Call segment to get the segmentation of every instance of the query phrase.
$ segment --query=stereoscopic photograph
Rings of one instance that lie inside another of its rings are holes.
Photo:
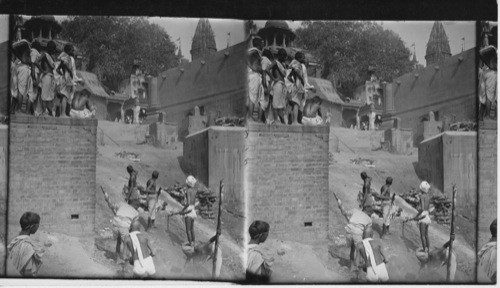
[[[218,104],[245,95],[244,57],[246,49],[242,20],[80,16],[40,16],[12,15],[10,28],[11,42],[9,191],[13,191],[9,198],[7,240],[7,277],[196,279],[233,280],[244,279],[242,256],[243,212],[233,192],[233,183],[224,180],[224,174],[210,175],[207,166],[192,166],[192,155],[199,155],[200,146],[187,146],[186,138],[211,124],[223,122],[229,108]]]
[[[430,284],[445,283],[496,283],[497,147],[497,21],[318,21],[246,20],[114,16],[4,15],[0,41],[1,62],[0,139],[0,253],[5,277],[164,280],[203,280],[245,284],[372,283]]]

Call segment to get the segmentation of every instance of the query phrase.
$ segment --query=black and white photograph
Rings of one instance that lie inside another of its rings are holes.
[[[7,243],[7,277],[176,279],[243,280],[243,210],[239,205],[239,196],[234,196],[234,183],[224,181],[223,173],[209,173],[213,170],[224,171],[224,157],[216,165],[196,146],[186,146],[191,135],[202,132],[208,124],[223,123],[239,103],[233,99],[241,98],[242,108],[245,94],[244,57],[246,49],[243,21],[234,20],[97,16],[39,16],[11,15],[11,24],[10,123],[9,191],[18,191],[9,196]]]
[[[496,22],[427,21],[247,21],[253,43],[249,51],[248,90],[249,104],[244,167],[247,214],[246,279],[254,283],[471,283],[496,282],[496,74]]]
[[[0,15],[0,178],[0,277],[15,279],[93,279],[139,283],[168,283],[172,280],[205,281],[221,284],[496,284],[497,152],[497,21],[416,20],[279,20],[273,18],[182,18],[150,16],[76,15],[39,15],[31,14]]]

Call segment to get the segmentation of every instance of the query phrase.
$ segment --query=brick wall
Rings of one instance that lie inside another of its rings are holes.
[[[15,115],[11,120],[10,126],[9,185],[9,204],[8,208],[9,222],[8,239],[14,237],[20,231],[19,220],[22,214],[27,211],[31,211],[41,214],[41,230],[59,232],[76,236],[92,235],[95,221],[96,161],[96,139],[97,119],[81,119],[41,117],[37,118],[21,115]]]
[[[248,211],[248,224],[257,219],[269,222],[271,227],[269,238],[274,238],[313,244],[327,240],[329,207],[329,176],[328,172],[329,132],[329,126],[314,127],[292,126],[270,126],[254,124],[248,126],[248,136],[245,141],[244,182]]]
[[[491,237],[489,229],[489,226],[493,220],[497,217],[497,169],[497,123],[492,121],[493,122],[480,122],[478,136],[478,190],[478,211],[480,211],[478,218],[478,247],[481,247]]]

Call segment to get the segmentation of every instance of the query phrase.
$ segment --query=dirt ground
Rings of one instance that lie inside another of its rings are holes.
[[[330,138],[330,147],[331,157],[329,179],[331,193],[330,198],[329,244],[328,245],[329,255],[318,255],[310,246],[273,239],[266,242],[265,246],[275,257],[272,281],[276,283],[305,282],[313,283],[330,282],[344,283],[349,282],[361,283],[366,282],[364,272],[357,274],[349,271],[349,249],[346,242],[346,233],[344,228],[347,222],[339,210],[332,192],[335,192],[349,210],[357,207],[357,195],[361,188],[360,172],[365,171],[373,178],[372,188],[379,190],[389,175],[394,178],[392,189],[398,194],[405,192],[412,188],[417,188],[420,182],[415,169],[418,158],[418,150],[414,149],[411,155],[395,155],[379,149],[381,132],[358,131],[340,128],[332,128]],[[445,266],[436,270],[422,269],[414,251],[422,245],[416,223],[406,223],[404,231],[401,222],[398,218],[390,227],[391,235],[382,241],[388,248],[390,260],[387,266],[391,282],[418,283],[432,283],[443,282],[447,279]],[[468,223],[460,218],[454,245],[458,263],[456,282],[475,282],[475,236],[473,223]],[[449,241],[449,226],[433,223],[428,231],[432,248],[436,248]],[[400,198],[396,198],[396,205],[402,208],[405,215],[415,216],[417,211]],[[374,168],[352,163],[351,160],[359,157],[374,160]],[[381,230],[381,219],[374,219],[375,238],[379,238]],[[337,152],[335,138],[340,139]]]
[[[105,201],[100,186],[109,194],[112,201],[120,201],[123,185],[127,184],[128,178],[126,166],[130,164],[138,171],[138,183],[144,186],[154,170],[158,170],[160,175],[156,185],[166,187],[178,182],[183,184],[187,175],[181,170],[179,162],[182,156],[182,142],[170,149],[161,149],[145,144],[138,144],[144,141],[147,130],[147,125],[138,126],[104,121],[98,121],[98,148],[96,182],[96,224],[95,235],[87,239],[79,239],[60,234],[49,234],[41,230],[34,235],[47,247],[43,268],[39,272],[39,277],[51,277],[132,278],[132,265],[115,262],[115,249],[116,241],[111,228],[112,213]],[[157,213],[156,227],[147,234],[158,253],[154,258],[157,273],[155,279],[211,279],[212,262],[206,263],[201,267],[194,268],[189,266],[184,270],[185,256],[181,249],[181,244],[187,240],[183,220],[180,216],[172,216],[167,229],[167,219],[166,212]],[[243,240],[242,233],[244,219],[222,211],[222,233],[220,240],[223,259],[220,280],[240,280],[244,278],[242,263]],[[206,241],[215,234],[217,220],[198,217],[195,223],[196,241]],[[115,155],[123,151],[137,153],[139,161],[119,157]],[[170,201],[169,209],[182,209],[176,201]],[[141,221],[145,226],[147,222],[147,213],[141,213]],[[9,275],[17,275],[10,264]]]
[[[411,155],[395,155],[378,149],[377,139],[380,132],[356,131],[341,128],[331,129],[331,150],[334,160],[330,167],[330,190],[336,193],[348,208],[357,208],[357,193],[361,190],[362,182],[359,174],[365,170],[372,179],[372,188],[379,190],[384,183],[386,177],[390,176],[394,179],[392,189],[395,193],[400,194],[417,187],[423,179],[419,179],[415,170],[418,159],[418,150],[414,148]],[[415,255],[416,248],[422,247],[419,232],[415,222],[406,224],[404,231],[400,219],[396,219],[390,226],[391,235],[382,242],[389,247],[390,260],[388,266],[390,281],[401,282],[445,282],[446,272],[444,268],[432,271],[420,270],[420,264]],[[475,280],[475,241],[474,225],[465,219],[459,217],[454,247],[457,254],[458,267],[456,282],[471,282]],[[341,245],[345,243],[345,231],[343,227],[347,223],[340,213],[332,193],[331,199],[330,238],[334,240],[330,248],[331,255],[337,259],[339,267],[348,265],[348,248]],[[450,228],[446,225],[441,225],[433,222],[429,230],[431,249],[440,247],[449,240]],[[418,212],[398,196],[395,204],[402,208],[404,215],[413,216]],[[368,167],[351,163],[351,159],[359,158],[357,157],[372,159],[374,167]],[[333,151],[334,137],[338,137],[340,154]],[[379,233],[381,232],[381,219],[376,219],[374,229]]]
[[[165,187],[178,182],[183,184],[188,172],[181,169],[182,143],[169,149],[160,149],[142,143],[147,131],[147,125],[138,126],[103,121],[99,121],[98,138],[96,205],[96,234],[88,239],[79,239],[64,235],[40,231],[36,235],[46,247],[47,253],[39,277],[54,277],[131,278],[133,268],[127,264],[117,264],[114,260],[115,239],[111,230],[112,213],[105,202],[100,185],[109,193],[112,201],[120,201],[122,188],[127,182],[126,166],[130,164],[139,172],[138,180],[143,186],[154,170],[160,171],[159,185]],[[364,282],[364,271],[359,275],[348,270],[349,249],[346,244],[345,219],[339,212],[333,193],[337,194],[347,208],[355,208],[357,194],[361,187],[360,171],[366,171],[373,178],[372,187],[379,190],[388,175],[394,177],[393,192],[402,193],[421,183],[414,168],[418,158],[416,149],[408,156],[394,155],[384,151],[372,151],[380,143],[378,133],[337,128],[331,130],[330,149],[332,154],[330,166],[330,204],[329,243],[320,248],[278,239],[269,239],[263,246],[275,257],[271,282],[278,283]],[[186,238],[182,219],[178,216],[171,217],[168,226],[166,214],[157,215],[156,227],[147,234],[158,251],[154,259],[157,271],[157,279],[210,279],[211,262],[198,269],[184,269],[185,257],[180,247]],[[391,235],[382,242],[390,248],[388,268],[391,281],[411,283],[426,282],[444,282],[446,275],[444,268],[431,271],[422,269],[414,251],[421,246],[419,234],[415,223],[406,224],[404,230],[399,220],[391,225]],[[223,265],[220,279],[240,280],[244,278],[242,263],[243,252],[244,218],[222,211],[223,233],[220,240],[223,253]],[[457,282],[472,282],[475,278],[475,243],[465,220],[459,227],[454,245],[458,260]],[[215,232],[215,220],[198,218],[195,227],[196,240],[207,241]],[[449,227],[433,223],[429,230],[431,247],[442,246],[449,238]],[[374,159],[374,167],[352,164],[350,160],[358,157]],[[416,215],[415,210],[400,198],[395,203],[404,210],[405,215]],[[123,151],[137,153],[139,161],[119,157],[115,154]],[[380,230],[380,219],[375,220],[376,239]],[[169,203],[170,209],[177,209],[179,204],[174,201]],[[340,140],[338,154],[334,146],[336,137]],[[143,224],[147,219],[147,215],[141,214]]]

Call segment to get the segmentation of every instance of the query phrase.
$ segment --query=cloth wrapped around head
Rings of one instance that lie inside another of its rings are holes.
[[[427,181],[422,181],[419,187],[419,188],[422,192],[427,193],[429,192],[431,186],[430,185]]]
[[[191,175],[189,175],[186,180],[186,184],[190,187],[193,188],[195,185],[197,181],[196,178],[195,178]]]

